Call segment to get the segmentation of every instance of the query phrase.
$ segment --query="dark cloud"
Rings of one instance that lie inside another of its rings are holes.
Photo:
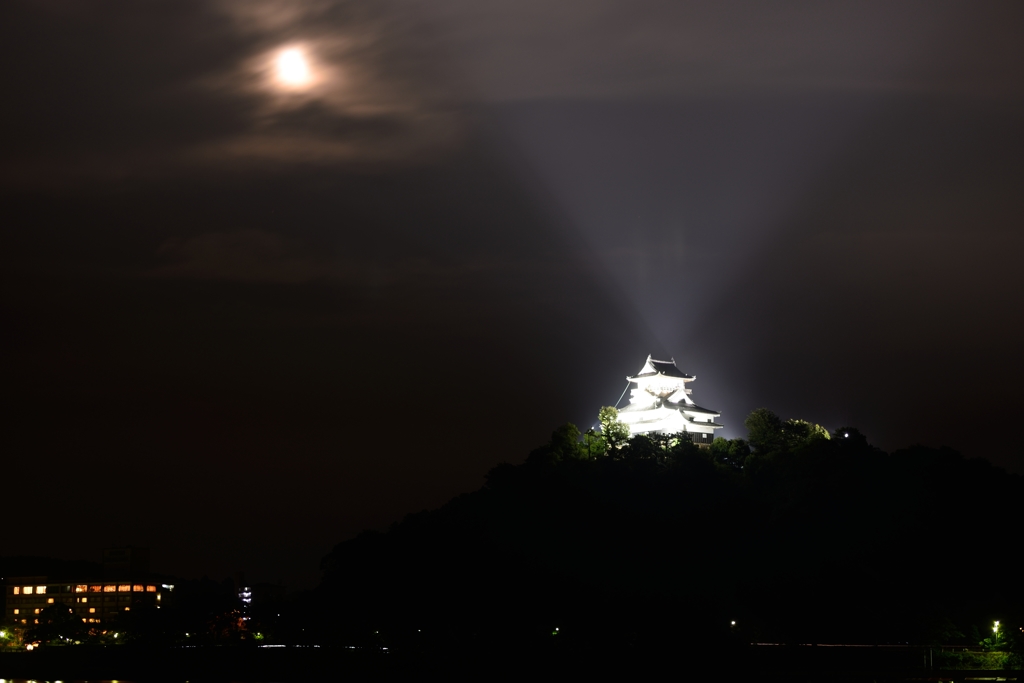
[[[580,0],[553,5],[542,2],[477,3],[462,1],[431,4],[423,16],[461,58],[458,67],[485,97],[501,101],[531,99],[673,97],[698,94],[777,91],[924,91],[1004,97],[1022,95],[1020,49],[1013,28],[1021,23],[1021,8],[1009,2],[989,5],[870,2],[844,5],[796,2],[767,5],[745,2],[692,3],[652,0],[630,3]]]
[[[613,403],[646,354],[673,355],[697,377],[696,399],[723,411],[728,435],[739,435],[744,413],[760,405],[834,426],[854,422],[886,449],[917,441],[946,443],[1019,470],[1023,460],[1010,425],[1020,410],[1020,273],[1022,65],[1015,4],[856,4],[511,3],[175,2],[7,3],[0,10],[1,87],[0,238],[5,480],[46,484],[15,488],[6,503],[39,521],[10,529],[4,551],[87,556],[108,542],[150,543],[165,570],[217,575],[245,568],[255,577],[311,583],[319,555],[337,540],[477,486],[491,464],[520,459],[565,419],[588,425],[600,405]],[[302,45],[320,79],[302,91],[275,87],[270,69],[277,49]],[[103,511],[101,524],[67,525],[85,509]]]

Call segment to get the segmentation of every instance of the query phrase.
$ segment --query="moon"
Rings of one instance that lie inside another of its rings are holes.
[[[274,62],[276,79],[280,85],[292,89],[298,89],[310,85],[313,79],[308,59],[304,51],[300,48],[293,47],[281,50],[276,57]]]

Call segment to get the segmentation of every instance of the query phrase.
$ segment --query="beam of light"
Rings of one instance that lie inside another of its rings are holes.
[[[275,73],[278,83],[289,88],[300,88],[310,85],[313,79],[308,60],[303,50],[299,48],[287,48],[278,53],[275,62]]]

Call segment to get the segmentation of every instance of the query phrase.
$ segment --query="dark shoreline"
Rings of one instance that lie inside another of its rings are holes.
[[[121,646],[51,648],[38,652],[0,652],[0,677],[7,679],[78,681],[87,680],[150,681],[242,681],[256,683],[276,681],[307,680],[312,676],[333,679],[341,678],[404,679],[426,675],[482,679],[499,679],[547,673],[567,675],[650,675],[672,671],[711,681],[842,681],[853,683],[864,681],[962,680],[968,677],[996,677],[1006,680],[1024,680],[1024,670],[954,670],[928,667],[925,648],[830,648],[807,646],[758,647],[743,650],[727,657],[708,657],[696,652],[642,651],[627,649],[617,652],[549,649],[521,650],[484,648],[476,649],[413,651],[307,646],[257,649],[234,647],[158,648]]]

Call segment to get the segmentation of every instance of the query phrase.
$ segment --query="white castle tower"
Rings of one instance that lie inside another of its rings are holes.
[[[668,361],[654,360],[649,356],[638,375],[627,377],[628,381],[636,385],[631,389],[629,404],[619,411],[619,420],[628,426],[632,435],[644,433],[673,434],[685,431],[696,444],[710,444],[714,437],[715,430],[723,428],[713,420],[720,416],[719,412],[696,405],[690,397],[691,391],[685,385],[695,380],[695,376],[680,372],[673,359]]]

